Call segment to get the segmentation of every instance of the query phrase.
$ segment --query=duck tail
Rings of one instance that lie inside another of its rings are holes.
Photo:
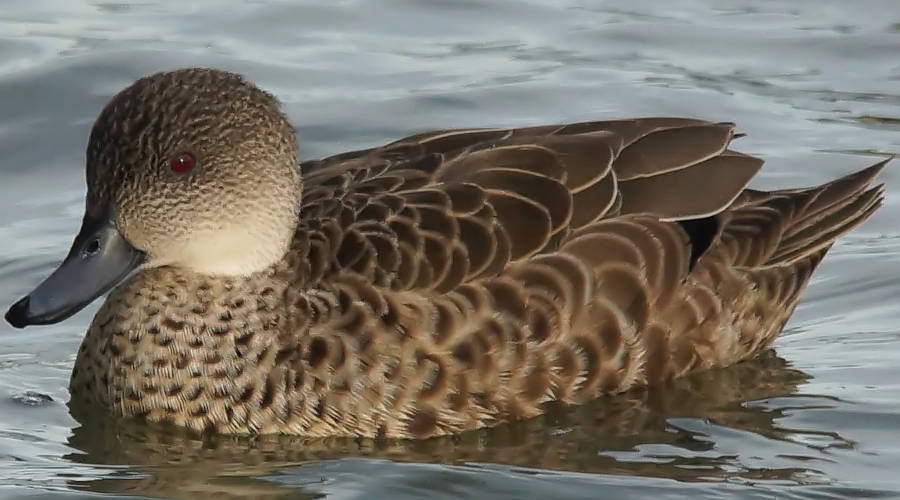
[[[836,240],[868,219],[883,203],[884,189],[882,184],[871,186],[874,179],[891,158],[817,187],[764,192],[747,189],[735,204],[723,229],[722,242],[731,249],[733,264],[738,267],[751,268],[792,265],[803,261],[814,268]]]

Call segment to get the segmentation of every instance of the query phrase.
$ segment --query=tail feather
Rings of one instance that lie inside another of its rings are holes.
[[[798,190],[802,192],[806,192],[812,195],[809,205],[804,210],[808,217],[813,217],[821,211],[825,211],[834,206],[857,195],[866,189],[892,158],[888,158],[871,166],[832,181],[818,187]]]
[[[732,252],[734,265],[741,267],[774,266],[791,264],[817,255],[821,258],[820,251],[829,247],[840,237],[867,220],[882,205],[884,194],[883,185],[869,187],[890,158],[869,167],[817,187],[764,192],[747,190],[732,212],[723,230],[722,239],[730,248],[739,249]]]
[[[857,196],[848,203],[842,203],[837,210],[828,210],[828,214],[797,230],[792,234],[785,238],[774,255],[769,259],[770,263],[790,263],[807,256],[819,249],[830,245],[837,239],[867,220],[882,204],[884,191],[880,186],[868,190]]]

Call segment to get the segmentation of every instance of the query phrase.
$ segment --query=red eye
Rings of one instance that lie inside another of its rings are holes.
[[[170,167],[174,172],[181,173],[189,171],[195,165],[195,158],[191,153],[183,152],[175,155],[170,161]]]

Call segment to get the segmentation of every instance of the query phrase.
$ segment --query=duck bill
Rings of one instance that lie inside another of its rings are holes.
[[[97,217],[85,216],[81,228],[66,258],[54,272],[31,292],[11,306],[5,317],[10,324],[17,328],[38,324],[53,324],[64,320],[78,312],[95,299],[116,285],[144,261],[144,254],[133,247],[119,232],[109,216]]]

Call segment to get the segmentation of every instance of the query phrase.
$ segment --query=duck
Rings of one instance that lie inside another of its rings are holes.
[[[736,125],[690,118],[649,117],[512,128],[446,129],[421,133],[381,146],[301,162],[294,129],[277,98],[239,74],[211,68],[186,68],[146,75],[112,97],[93,124],[86,150],[86,198],[83,222],[67,256],[53,273],[7,311],[6,320],[16,328],[61,322],[108,292],[79,347],[69,385],[72,400],[109,412],[204,433],[419,439],[456,434],[539,416],[552,406],[578,405],[605,396],[665,384],[688,373],[736,364],[763,352],[783,329],[817,266],[837,239],[869,218],[884,201],[883,185],[871,185],[887,160],[816,187],[765,191],[746,187],[764,162],[731,148]]]

